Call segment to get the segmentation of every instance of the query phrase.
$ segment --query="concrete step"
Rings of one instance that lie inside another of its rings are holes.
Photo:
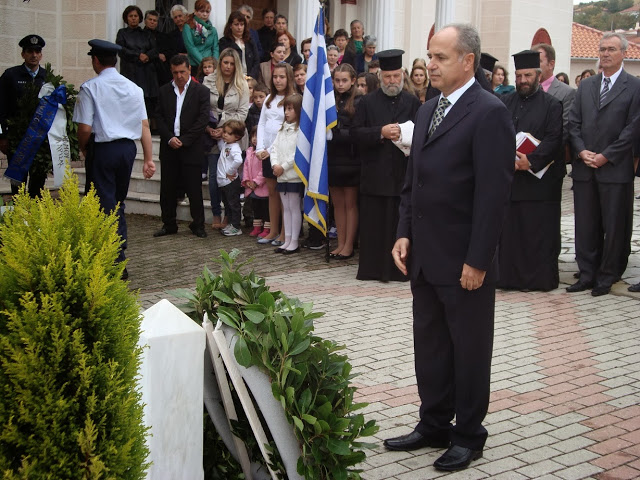
[[[136,193],[145,194],[157,194],[159,197],[161,187],[160,176],[157,172],[151,179],[145,179],[143,173],[132,171],[129,189],[129,196],[135,195]],[[73,171],[79,176],[79,183],[82,187],[85,184],[86,172],[85,168],[78,168]],[[206,181],[202,183],[202,190],[204,200],[209,200],[210,196],[208,187],[209,183]]]
[[[159,194],[130,192],[125,203],[126,207],[126,213],[141,214],[159,217],[161,216],[160,199]],[[189,205],[177,204],[177,219],[183,221],[191,221],[190,209]],[[204,200],[205,214],[205,222],[208,224],[212,223],[213,217],[211,210],[211,204],[209,200]]]

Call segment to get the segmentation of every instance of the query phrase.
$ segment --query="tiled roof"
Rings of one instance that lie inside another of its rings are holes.
[[[574,22],[572,26],[571,58],[599,58],[599,43],[602,36],[603,32],[593,28]],[[640,59],[640,46],[630,42],[627,51],[626,58],[636,60]]]

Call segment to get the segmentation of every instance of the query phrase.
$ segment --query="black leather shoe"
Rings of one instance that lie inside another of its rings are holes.
[[[295,254],[300,252],[300,247],[296,247],[298,248],[291,250],[286,250],[286,249],[281,253],[284,255],[288,255]]]
[[[153,234],[153,237],[160,237],[168,235],[176,234],[177,232],[177,230],[168,230],[164,227],[163,227],[157,231]]]
[[[347,255],[337,254],[335,257],[336,260],[347,260],[353,257],[355,253],[356,252],[353,252],[349,255]]]
[[[438,439],[424,436],[415,430],[409,434],[384,440],[383,444],[388,450],[405,451],[415,450],[426,447],[439,448],[446,448],[449,446],[449,442],[448,438]]]
[[[450,471],[462,470],[468,467],[472,461],[476,460],[482,457],[483,453],[482,450],[474,450],[456,445],[452,445],[443,455],[434,462],[434,466],[437,470]]]
[[[274,250],[274,253],[280,254],[284,252],[286,250],[280,247],[279,247]]]
[[[203,229],[192,229],[192,233],[196,236],[200,238],[206,238],[207,236],[207,234],[205,230]]]
[[[638,283],[633,285],[632,285],[628,287],[628,291],[631,292],[640,292],[640,283]]]
[[[129,277],[129,275],[127,269],[125,268],[122,273],[121,275],[121,279],[123,280],[127,280]]]
[[[573,293],[580,292],[584,291],[593,287],[593,282],[579,281],[566,288],[567,293]]]
[[[605,295],[611,292],[611,286],[603,285],[599,285],[601,286],[595,286],[590,294],[595,297]]]

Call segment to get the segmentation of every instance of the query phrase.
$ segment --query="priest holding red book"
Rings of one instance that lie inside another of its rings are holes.
[[[514,153],[515,170],[509,206],[498,249],[499,276],[497,286],[506,289],[550,291],[559,285],[558,258],[561,247],[561,235],[560,231],[562,182],[566,173],[562,145],[563,131],[562,104],[559,100],[544,92],[540,85],[540,57],[537,51],[526,50],[514,55],[516,86],[516,92],[500,97],[511,114],[516,132],[521,132],[529,137]],[[532,139],[539,142],[531,152]]]

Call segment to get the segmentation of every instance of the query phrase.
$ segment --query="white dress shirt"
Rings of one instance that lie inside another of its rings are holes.
[[[96,77],[89,80],[82,85],[78,94],[72,121],[91,126],[97,143],[108,142],[121,139],[137,140],[141,138],[142,132],[142,121],[147,119],[144,96],[142,89],[119,73],[115,68],[111,67],[105,69]]]
[[[181,112],[185,97],[189,86],[191,81],[190,77],[183,89],[181,94],[179,90],[174,81],[171,82],[174,87],[174,91],[176,95],[176,115],[174,121],[174,135],[179,138],[180,134],[180,120]]]

